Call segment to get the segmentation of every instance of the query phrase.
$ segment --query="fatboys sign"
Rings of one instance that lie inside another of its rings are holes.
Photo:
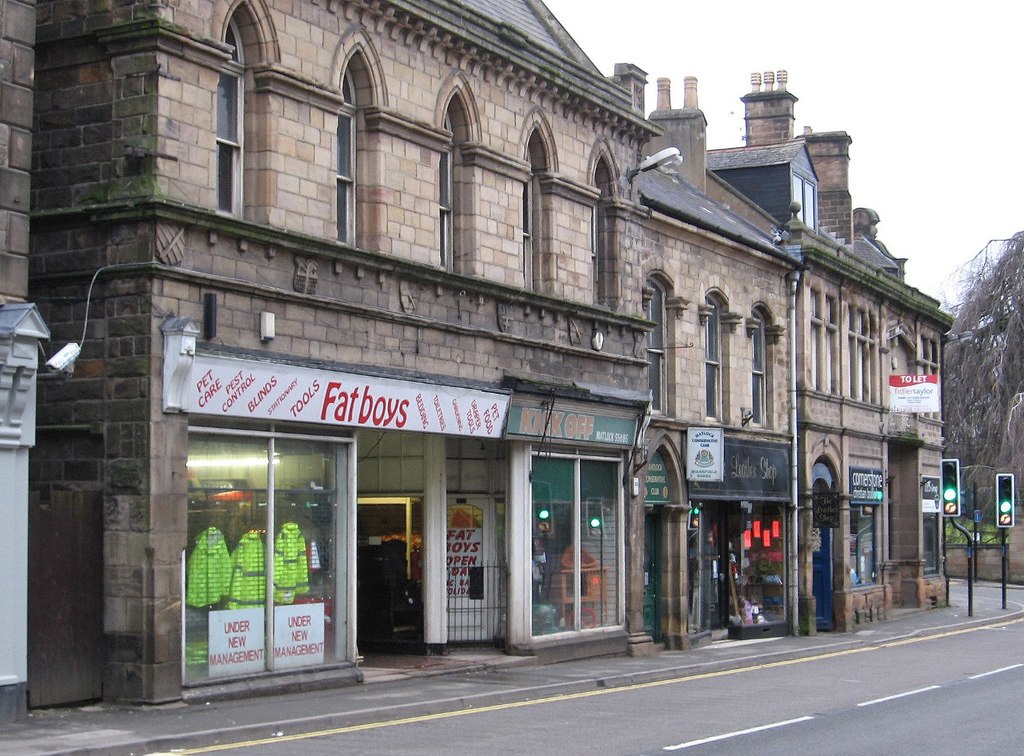
[[[190,381],[185,385],[184,410],[194,414],[309,423],[493,438],[501,438],[510,401],[506,394],[308,368],[197,354],[194,360]]]

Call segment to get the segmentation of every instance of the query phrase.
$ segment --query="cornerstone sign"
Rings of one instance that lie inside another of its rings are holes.
[[[858,467],[850,466],[849,471],[849,490],[851,504],[879,504],[883,501],[884,481],[884,475],[882,470],[877,468]]]

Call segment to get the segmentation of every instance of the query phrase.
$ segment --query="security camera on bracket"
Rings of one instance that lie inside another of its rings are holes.
[[[46,362],[47,367],[56,372],[71,374],[74,368],[74,364],[81,352],[81,347],[75,343],[68,343]]]

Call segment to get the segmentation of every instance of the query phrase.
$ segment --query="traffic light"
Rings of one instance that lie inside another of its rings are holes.
[[[943,516],[959,517],[961,513],[960,470],[960,463],[958,459],[942,459],[941,464],[941,491]]]
[[[693,503],[690,510],[688,520],[688,530],[699,530],[701,509],[699,505]]]
[[[996,523],[998,527],[1013,527],[1015,523],[1015,482],[1013,474],[996,474]]]
[[[587,524],[591,536],[600,536],[603,524],[603,507],[598,503],[595,504],[587,503]]]
[[[538,505],[535,512],[536,518],[536,528],[538,533],[550,533],[551,529],[551,509],[546,505]]]

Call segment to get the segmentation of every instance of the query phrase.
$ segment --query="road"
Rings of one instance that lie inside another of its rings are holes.
[[[306,734],[179,751],[183,753],[227,752],[253,754],[524,754],[723,754],[738,753],[775,754],[1003,754],[1021,751],[1017,708],[1024,693],[1024,623],[1024,619],[982,628],[963,628],[924,638],[911,638],[801,659],[768,663],[744,669],[531,700]],[[748,642],[755,651],[759,642],[768,648],[771,640]]]

